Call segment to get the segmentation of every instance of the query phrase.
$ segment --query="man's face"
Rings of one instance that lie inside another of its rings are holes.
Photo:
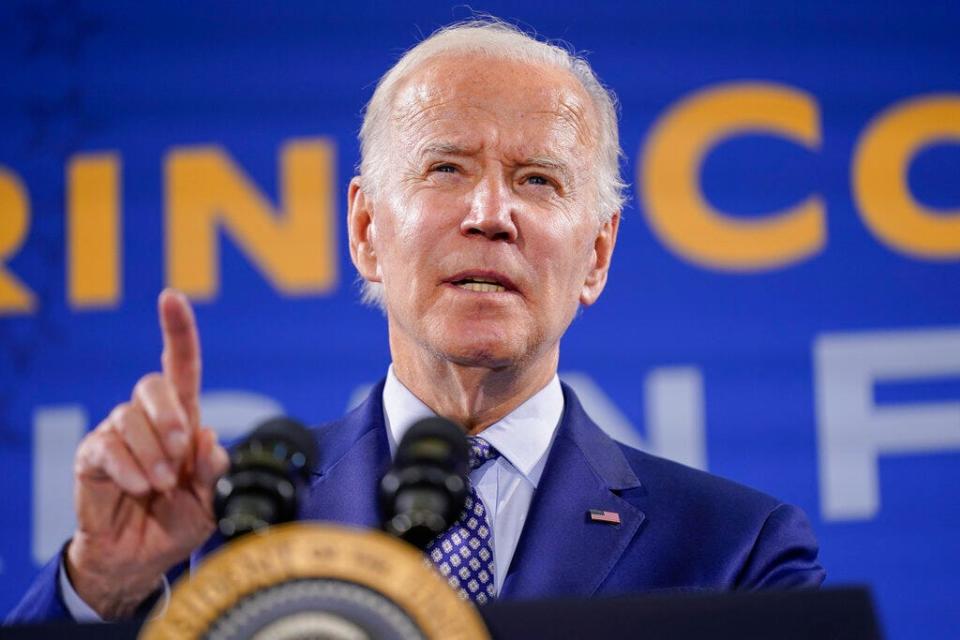
[[[619,217],[601,225],[596,207],[596,117],[589,99],[572,75],[554,68],[487,58],[444,56],[424,64],[402,83],[395,96],[386,169],[377,197],[351,189],[351,247],[357,267],[368,280],[382,281],[393,350],[411,349],[463,365],[498,368],[536,359],[556,349],[579,304],[591,305],[603,288]]]

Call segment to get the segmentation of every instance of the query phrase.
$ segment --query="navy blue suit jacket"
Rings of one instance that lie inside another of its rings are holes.
[[[817,561],[817,544],[806,517],[799,509],[741,485],[629,448],[612,440],[586,415],[572,390],[564,385],[565,410],[500,596],[504,599],[613,595],[662,590],[744,590],[819,586],[826,574]],[[365,402],[342,419],[316,428],[320,458],[309,495],[301,509],[301,519],[323,520],[374,528],[379,527],[377,487],[391,460],[383,414],[382,383],[375,387]],[[46,566],[7,622],[38,621],[69,617],[59,595],[56,559]],[[589,509],[618,512],[620,525],[590,521]],[[202,548],[200,555],[220,544],[213,538]]]

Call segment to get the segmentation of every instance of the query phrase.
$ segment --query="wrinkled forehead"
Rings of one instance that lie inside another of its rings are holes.
[[[597,119],[594,106],[578,81],[570,72],[550,65],[474,56],[448,54],[425,61],[401,81],[394,95],[391,113],[391,127],[395,134],[395,140],[406,148],[447,136],[467,145],[489,143],[492,135],[498,143],[513,147],[525,147],[520,152],[537,153],[555,150],[592,158],[597,145]],[[497,130],[485,132],[484,124]]]

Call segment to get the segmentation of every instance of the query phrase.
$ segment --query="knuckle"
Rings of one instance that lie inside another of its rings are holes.
[[[133,415],[134,409],[130,403],[122,403],[113,409],[108,419],[113,426],[114,430],[121,434],[129,433],[134,419]]]
[[[134,396],[135,402],[141,410],[146,422],[162,433],[179,428],[180,421],[176,403],[176,394],[174,388],[164,374],[155,372],[145,376],[140,380],[135,388]]]
[[[154,425],[158,434],[165,436],[170,432],[181,429],[180,422],[175,412],[169,409],[163,409],[155,416]]]
[[[81,446],[86,442],[102,437],[106,433],[113,430],[114,426],[109,414],[107,417],[102,420],[95,428],[87,433],[81,440]]]
[[[92,466],[88,455],[82,455],[79,451],[75,457],[73,467],[73,472],[76,480],[86,475],[88,471]]]
[[[107,450],[112,439],[111,434],[104,422],[99,427],[85,436],[76,450],[74,461],[74,470],[76,474],[82,474],[101,467]]]
[[[134,397],[141,399],[150,398],[165,386],[165,380],[163,374],[158,372],[152,372],[141,377],[134,388]]]
[[[93,461],[95,457],[95,450],[97,446],[97,438],[95,434],[91,433],[86,436],[81,442],[76,451],[74,457],[74,473],[78,475],[83,473],[92,466]]]

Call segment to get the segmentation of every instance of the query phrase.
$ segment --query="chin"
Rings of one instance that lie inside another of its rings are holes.
[[[496,369],[505,368],[517,364],[522,358],[522,350],[516,339],[504,336],[474,336],[460,335],[457,339],[445,341],[441,347],[441,354],[443,358],[458,365]]]
[[[444,354],[445,359],[459,366],[477,368],[496,370],[509,368],[517,363],[517,359],[500,354],[481,351],[477,351],[469,353],[450,353]]]

